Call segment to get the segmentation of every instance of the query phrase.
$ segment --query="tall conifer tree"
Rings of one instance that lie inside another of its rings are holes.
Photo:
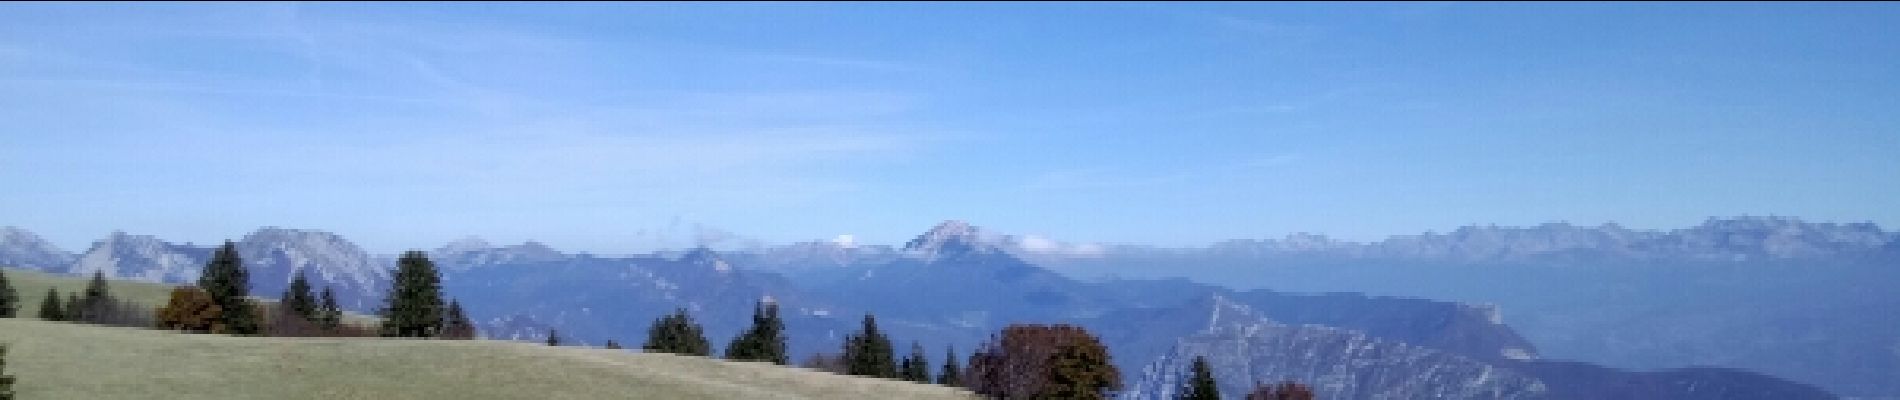
[[[787,339],[784,334],[784,325],[778,311],[778,305],[774,302],[762,302],[755,305],[755,313],[753,317],[753,326],[733,340],[726,349],[726,358],[732,360],[764,361],[782,365],[788,364],[788,356],[786,350]]]
[[[1215,380],[1204,356],[1197,356],[1193,362],[1191,369],[1191,377],[1180,399],[1185,400],[1220,400],[1221,397]]]
[[[49,321],[64,321],[64,310],[60,302],[60,296],[55,288],[49,288],[47,294],[43,298],[37,316],[41,319]]]
[[[956,353],[953,347],[947,348],[945,361],[935,383],[946,386],[958,387],[961,386],[961,370]]]
[[[855,375],[890,378],[898,378],[898,370],[889,338],[878,330],[874,316],[867,314],[863,321],[863,326],[860,331],[846,337],[843,352],[848,374]]]
[[[476,335],[476,330],[472,322],[466,315],[462,307],[460,306],[459,301],[451,300],[448,309],[442,330],[444,338],[453,339],[473,339]]]
[[[83,296],[77,304],[77,310],[68,310],[68,320],[92,322],[100,322],[107,318],[106,313],[115,305],[102,271],[95,271],[83,292]]]
[[[81,301],[77,294],[69,292],[64,303],[61,313],[62,321],[79,322],[84,322],[85,315]]]
[[[3,270],[0,270],[0,318],[11,318],[16,317],[20,303],[16,290],[12,287]]]
[[[342,312],[334,294],[333,290],[326,286],[321,293],[320,298],[321,302],[319,306],[319,310],[316,321],[318,325],[327,330],[334,330],[340,326],[341,322]]]
[[[913,342],[912,352],[903,360],[901,375],[903,379],[921,383],[930,383],[931,379],[928,369],[929,365],[921,345]]]
[[[201,275],[198,284],[223,311],[221,315],[228,332],[235,334],[255,334],[261,332],[261,325],[254,307],[248,298],[249,276],[233,243],[227,240],[213,255]]]
[[[425,253],[420,251],[408,251],[400,258],[398,268],[394,275],[387,306],[383,311],[382,335],[390,337],[439,337],[445,309],[441,290],[439,273]]]
[[[304,272],[300,269],[294,276],[281,298],[281,305],[292,314],[309,321],[318,321],[318,301],[315,296]]]

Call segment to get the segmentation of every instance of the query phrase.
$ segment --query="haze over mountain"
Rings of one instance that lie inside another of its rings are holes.
[[[1856,274],[1893,274],[1894,235],[1870,224],[1805,223],[1795,218],[1727,218],[1673,231],[1631,231],[1609,226],[1466,227],[1446,234],[1399,236],[1373,244],[1320,240],[1316,234],[1269,240],[1234,240],[1196,249],[1111,245],[1087,252],[1050,252],[1087,246],[992,232],[961,221],[942,222],[900,246],[813,240],[747,252],[718,252],[704,248],[650,255],[604,256],[564,253],[538,241],[500,247],[472,237],[446,244],[429,253],[443,267],[445,289],[466,307],[488,337],[536,341],[553,328],[577,343],[634,340],[654,318],[679,307],[695,313],[717,346],[748,324],[752,303],[768,299],[783,306],[796,358],[833,350],[864,312],[875,313],[897,340],[968,350],[1002,326],[1014,322],[1075,322],[1101,334],[1129,379],[1149,380],[1135,392],[1159,397],[1181,367],[1181,353],[1251,341],[1277,349],[1256,361],[1222,361],[1233,375],[1273,361],[1335,345],[1386,350],[1334,354],[1308,361],[1285,374],[1303,379],[1353,381],[1360,386],[1329,386],[1323,391],[1347,398],[1479,389],[1488,398],[1565,398],[1609,386],[1651,398],[1735,395],[1754,388],[1803,398],[1822,392],[1763,376],[1700,369],[1637,373],[1541,359],[1551,356],[1644,370],[1704,365],[1738,367],[1819,384],[1844,394],[1880,396],[1897,390],[1877,377],[1900,371],[1900,362],[1867,350],[1900,337],[1881,316],[1849,311],[1900,303],[1890,291],[1836,290],[1831,296],[1781,297],[1774,294],[1858,287],[1835,278]],[[269,296],[297,269],[345,295],[351,309],[371,312],[386,282],[393,255],[370,256],[337,235],[317,231],[263,228],[235,242],[253,271],[253,293]],[[68,265],[36,268],[77,274],[104,271],[115,276],[178,283],[192,282],[211,246],[171,244],[155,238],[114,232]],[[1346,294],[1298,294],[1315,288],[1463,300],[1467,303]],[[16,238],[0,254],[59,254],[57,249]],[[1047,266],[1123,277],[1078,280]],[[1786,318],[1803,318],[1803,339],[1786,338]],[[1145,270],[1185,279],[1128,279],[1129,272]],[[1599,286],[1620,292],[1619,298],[1579,289]],[[1685,378],[1703,391],[1673,392]],[[1798,267],[1803,279],[1773,279]],[[1385,367],[1325,369],[1327,363]],[[1566,380],[1567,373],[1590,377],[1588,382]],[[13,228],[13,238],[32,234]]]
[[[915,340],[935,359],[946,346],[963,353],[1013,323],[1075,323],[1101,335],[1139,396],[1165,396],[1192,355],[1213,354],[1232,395],[1250,378],[1298,377],[1331,397],[1654,398],[1900,396],[1900,260],[1900,124],[1900,3],[1193,3],[492,3],[477,7],[431,3],[128,3],[0,2],[0,240],[0,263],[79,277],[89,273],[189,285],[215,247],[230,242],[250,266],[250,294],[272,298],[301,273],[360,313],[381,307],[398,254],[423,251],[441,268],[443,286],[493,339],[537,340],[557,329],[572,343],[635,342],[654,317],[679,308],[692,312],[720,348],[762,300],[782,304],[794,359],[832,351],[863,316],[874,313],[900,349]]]

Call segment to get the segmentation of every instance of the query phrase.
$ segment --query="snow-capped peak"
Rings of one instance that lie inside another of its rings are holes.
[[[979,229],[963,221],[950,220],[941,223],[906,244],[904,250],[907,255],[933,261],[948,256],[970,253],[984,253],[996,250],[996,246],[984,237]]]

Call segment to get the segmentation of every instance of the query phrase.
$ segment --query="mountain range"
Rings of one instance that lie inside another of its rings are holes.
[[[542,243],[496,246],[476,238],[460,239],[429,252],[443,270],[445,292],[460,300],[491,338],[539,339],[552,329],[579,343],[637,342],[652,319],[677,307],[691,310],[718,348],[747,324],[754,301],[769,300],[782,305],[796,358],[832,351],[865,313],[873,313],[898,343],[919,342],[935,362],[946,345],[965,353],[1009,323],[1075,323],[1104,337],[1129,383],[1128,399],[1166,395],[1189,355],[1220,353],[1217,374],[1230,386],[1288,377],[1316,383],[1327,398],[1383,398],[1445,395],[1478,398],[1589,398],[1589,394],[1616,393],[1645,398],[1685,398],[1771,392],[1793,398],[1826,398],[1827,392],[1777,377],[1727,368],[1688,368],[1719,349],[1695,349],[1658,362],[1594,364],[1545,360],[1546,341],[1574,347],[1576,343],[1536,332],[1521,335],[1506,320],[1542,321],[1540,327],[1584,326],[1608,333],[1642,318],[1622,309],[1596,315],[1507,296],[1470,295],[1469,286],[1509,287],[1555,276],[1585,281],[1658,279],[1653,287],[1707,279],[1707,268],[1735,269],[1773,263],[1804,265],[1811,261],[1892,266],[1900,241],[1872,224],[1810,224],[1789,218],[1716,219],[1695,227],[1664,232],[1549,224],[1528,228],[1467,227],[1445,234],[1403,236],[1372,243],[1349,243],[1309,234],[1269,240],[1235,240],[1195,249],[1077,244],[991,233],[957,220],[941,223],[900,247],[817,241],[739,252],[693,249],[683,253],[608,257],[562,253]],[[252,270],[253,294],[273,297],[297,270],[338,291],[349,309],[373,312],[385,287],[394,257],[369,255],[337,234],[266,227],[233,242]],[[1871,343],[1892,330],[1864,329],[1864,335],[1830,331],[1837,325],[1878,325],[1880,318],[1844,316],[1817,312],[1807,341],[1759,341],[1775,348],[1741,350],[1805,360],[1801,367],[1774,368],[1743,357],[1706,365],[1746,368],[1823,384],[1829,390],[1861,396],[1892,396],[1900,389],[1879,379],[1900,370],[1900,357]],[[0,230],[0,263],[72,274],[106,273],[113,276],[174,283],[193,282],[212,248],[114,232],[81,254],[66,253],[20,228]],[[1884,304],[1893,295],[1886,291],[1822,299],[1823,309]],[[1800,355],[1777,346],[1812,348],[1816,340],[1833,345],[1827,353]],[[1746,332],[1757,320],[1703,314],[1704,319],[1741,320]],[[1789,300],[1791,313],[1815,310],[1803,300]],[[1489,277],[1501,269],[1536,275]],[[1693,318],[1716,303],[1681,311]],[[1595,265],[1611,265],[1600,278],[1591,276]],[[1836,352],[1855,347],[1865,354],[1845,357]],[[1393,288],[1417,283],[1426,294]],[[1552,291],[1550,297],[1601,295]],[[1645,295],[1658,288],[1637,287],[1630,292]],[[1822,278],[1809,285],[1841,285]],[[1668,370],[1631,373],[1620,368]],[[1560,316],[1522,309],[1560,311]],[[1468,302],[1422,300],[1422,296]]]

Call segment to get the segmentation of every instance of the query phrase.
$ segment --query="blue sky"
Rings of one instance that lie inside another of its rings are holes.
[[[1893,4],[858,4],[332,4],[6,4],[0,7],[0,223],[28,228],[73,251],[114,230],[211,243],[266,225],[333,230],[378,253],[433,246],[469,234],[506,244],[535,238],[565,250],[622,253],[715,240],[781,243],[853,234],[859,242],[898,244],[943,219],[963,219],[994,230],[1074,241],[1185,245],[1313,231],[1359,241],[1473,224],[1528,225],[1552,221],[1657,229],[1693,225],[1711,216],[1788,214],[1818,221],[1900,223],[1900,7]]]

